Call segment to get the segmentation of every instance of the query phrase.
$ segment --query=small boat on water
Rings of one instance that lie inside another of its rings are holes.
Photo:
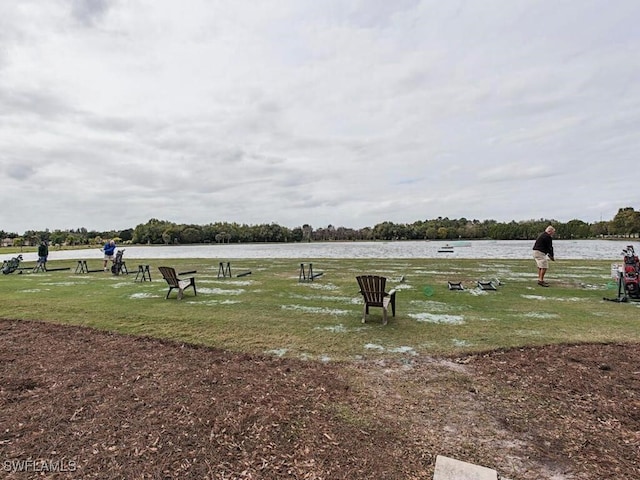
[[[438,249],[437,252],[440,253],[453,253],[454,251],[454,246],[452,245],[446,244]]]

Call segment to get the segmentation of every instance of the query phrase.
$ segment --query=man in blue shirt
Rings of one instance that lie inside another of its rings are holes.
[[[107,265],[109,260],[113,261],[114,259],[114,254],[116,249],[116,245],[114,240],[111,240],[106,242],[102,249],[104,253],[104,271],[108,271]]]

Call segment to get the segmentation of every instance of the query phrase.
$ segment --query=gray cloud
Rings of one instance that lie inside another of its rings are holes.
[[[92,25],[100,21],[107,12],[112,1],[108,0],[72,0],[71,3],[73,16],[83,24],[88,25]]]
[[[35,171],[33,167],[29,165],[17,164],[9,164],[7,170],[7,176],[11,179],[19,181],[27,180],[34,175]]]
[[[25,200],[5,215],[2,229],[12,231],[48,228],[127,228],[156,217],[189,224],[223,220],[250,223],[277,222],[291,227],[309,224],[360,227],[386,221],[407,222],[440,216],[504,220],[542,218],[597,220],[612,218],[620,206],[640,206],[621,171],[635,164],[640,138],[635,127],[640,117],[640,34],[634,24],[640,5],[631,0],[617,2],[615,8],[603,0],[562,4],[548,0],[513,2],[369,1],[281,1],[213,3],[195,0],[188,5],[160,0],[150,9],[140,2],[59,0],[5,2],[0,8],[0,199],[5,205],[18,195]],[[47,198],[44,204],[25,198],[37,194]],[[166,202],[177,193],[185,203]]]

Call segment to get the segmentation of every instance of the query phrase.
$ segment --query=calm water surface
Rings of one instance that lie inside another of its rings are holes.
[[[338,242],[316,243],[202,245],[186,246],[122,246],[125,250],[124,259],[201,258],[233,259],[238,258],[293,258],[297,259],[330,258],[441,258],[498,259],[530,259],[533,241],[501,241],[479,240],[470,242],[418,241],[394,242]],[[621,250],[630,244],[640,253],[640,246],[637,242],[605,240],[554,240],[555,259],[598,259],[618,261],[622,258]],[[56,250],[53,246],[50,250],[49,260],[83,259],[88,260],[102,260],[102,252],[97,248],[78,250]],[[35,252],[23,253],[24,261],[34,261],[38,258]],[[446,245],[453,246],[453,252],[440,252]],[[7,260],[15,255],[2,254],[0,260]]]

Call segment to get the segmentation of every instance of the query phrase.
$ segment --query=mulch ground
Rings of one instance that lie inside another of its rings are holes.
[[[640,479],[640,350],[637,345],[622,344],[553,346],[492,352],[460,358],[411,358],[398,362],[367,360],[348,364],[312,362],[233,353],[202,347],[40,322],[0,320],[0,474],[1,478],[112,479],[432,479],[436,455],[444,455],[496,469],[502,476],[514,479]]]

